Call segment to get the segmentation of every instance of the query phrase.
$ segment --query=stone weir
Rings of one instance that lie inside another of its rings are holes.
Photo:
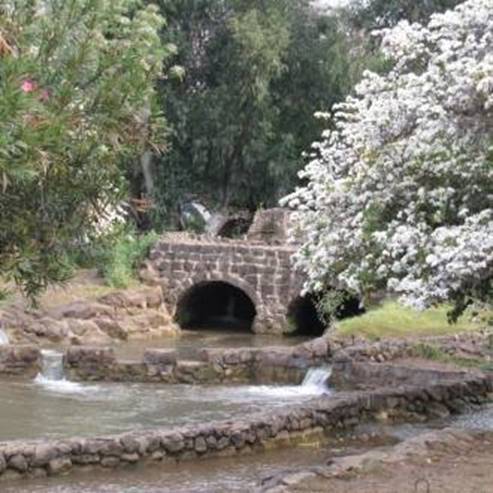
[[[319,338],[312,341],[292,347],[208,349],[202,349],[199,353],[199,361],[180,360],[175,350],[155,349],[146,349],[142,360],[136,361],[119,360],[112,349],[74,346],[69,348],[65,354],[64,361],[65,374],[72,381],[117,381],[171,384],[300,384],[309,367],[326,364],[331,356],[330,347],[326,338]]]
[[[283,446],[307,440],[319,439],[333,431],[350,428],[361,422],[376,419],[401,420],[432,418],[472,408],[486,402],[493,389],[492,382],[485,375],[453,372],[445,378],[431,369],[426,375],[426,369],[413,375],[413,368],[408,368],[409,382],[394,388],[388,387],[364,391],[342,392],[310,400],[300,405],[287,407],[281,411],[253,414],[240,420],[211,422],[206,424],[144,430],[109,436],[56,440],[16,441],[0,443],[0,480],[5,480],[63,474],[73,471],[87,471],[95,468],[110,469],[138,463],[154,463],[180,461],[252,452],[267,447]],[[390,365],[384,373],[380,365],[379,374],[391,375],[399,367]],[[405,370],[399,368],[399,376]]]
[[[154,247],[140,274],[142,279],[148,283],[160,284],[165,294],[165,302],[171,314],[176,314],[180,304],[195,289],[215,283],[224,283],[246,295],[254,306],[255,312],[252,330],[257,333],[279,334],[292,332],[295,328],[288,323],[290,307],[299,301],[304,279],[301,273],[297,272],[291,264],[291,257],[295,251],[293,247],[238,240],[215,239],[165,236]]]

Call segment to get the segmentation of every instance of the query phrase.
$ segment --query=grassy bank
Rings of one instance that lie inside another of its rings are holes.
[[[475,369],[486,371],[493,371],[493,362],[489,359],[481,357],[466,357],[449,354],[441,348],[431,344],[421,343],[417,343],[413,348],[414,356],[432,361],[450,364],[464,368]]]
[[[463,316],[454,324],[449,324],[447,320],[447,312],[450,307],[442,306],[422,311],[417,311],[393,301],[388,301],[362,315],[337,322],[336,327],[337,334],[343,336],[360,336],[372,339],[391,337],[429,336],[446,335],[480,329],[484,324],[472,321],[468,315]]]

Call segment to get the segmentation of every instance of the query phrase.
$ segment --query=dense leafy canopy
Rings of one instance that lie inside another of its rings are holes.
[[[160,88],[162,104],[172,129],[170,151],[158,163],[157,203],[164,217],[188,194],[194,193],[213,207],[233,206],[254,209],[261,204],[272,205],[294,185],[300,165],[300,154],[321,131],[320,124],[312,117],[315,111],[330,108],[333,103],[341,100],[349,90],[347,44],[336,19],[316,17],[307,0],[282,0],[274,2],[236,0],[227,2],[212,0],[175,0],[161,2],[162,11],[169,23],[163,39],[178,46],[177,56],[172,62],[185,68],[183,81],[163,81]]]
[[[415,22],[426,23],[432,14],[448,10],[458,5],[461,0],[416,0],[412,1],[406,0],[356,0],[349,3],[347,7],[351,24],[357,27],[367,30],[392,27],[402,20],[406,20],[411,23]]]
[[[68,245],[91,229],[100,210],[115,201],[124,190],[122,163],[132,159],[151,142],[158,142],[164,122],[159,116],[143,119],[142,109],[150,105],[154,93],[153,82],[160,73],[163,59],[167,54],[161,43],[159,33],[164,21],[153,5],[143,8],[137,0],[85,0],[69,1],[47,0],[3,0],[0,9],[0,276],[17,280],[28,294],[33,294],[48,282],[62,279],[65,275],[64,255]]]
[[[441,300],[454,300],[459,311],[473,298],[491,299],[493,261],[493,0],[468,0],[454,10],[432,16],[428,26],[403,22],[383,32],[383,50],[396,64],[387,76],[368,72],[351,97],[335,108],[335,129],[325,132],[302,176],[308,183],[285,200],[296,210],[306,241],[297,258],[298,263],[309,275],[308,288],[318,290],[329,284],[361,293],[373,290],[385,290],[399,294],[406,301],[420,308]]]

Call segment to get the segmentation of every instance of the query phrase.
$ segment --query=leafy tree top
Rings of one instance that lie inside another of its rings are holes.
[[[122,164],[148,146],[162,146],[164,123],[162,117],[151,110],[155,79],[161,74],[163,58],[173,50],[172,46],[162,46],[159,33],[165,22],[153,5],[142,6],[139,0],[5,0],[0,9],[0,275],[13,278],[31,295],[48,283],[64,278],[63,256],[68,245],[91,230],[98,211],[116,200],[124,187]]]

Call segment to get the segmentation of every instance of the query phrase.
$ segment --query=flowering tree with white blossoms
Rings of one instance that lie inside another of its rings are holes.
[[[306,184],[282,201],[295,210],[294,216],[305,242],[295,257],[296,264],[309,275],[305,290],[320,291],[331,285],[363,295],[374,290],[385,290],[398,294],[403,301],[420,309],[447,300],[455,303],[455,316],[474,298],[491,299],[493,264],[493,0],[468,0],[453,10],[433,15],[427,26],[402,22],[395,27],[381,31],[383,53],[394,61],[393,69],[386,76],[367,72],[351,97],[335,107],[329,130],[325,131],[321,142],[314,144],[310,161],[300,175]]]

